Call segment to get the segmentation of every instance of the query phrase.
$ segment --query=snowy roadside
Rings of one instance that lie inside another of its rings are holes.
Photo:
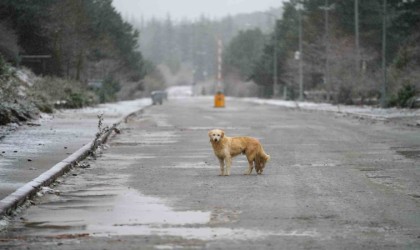
[[[54,119],[71,119],[74,115],[75,119],[90,118],[95,118],[97,121],[97,116],[103,114],[104,122],[108,125],[115,123],[118,119],[139,109],[146,106],[151,104],[150,98],[143,98],[141,99],[132,100],[128,101],[123,101],[112,103],[100,104],[94,107],[87,107],[80,109],[65,109],[57,110],[52,114],[41,113],[38,119],[23,123],[23,127],[16,123],[11,123],[0,127],[0,140],[4,139],[7,135],[15,131],[25,127],[35,127],[43,125]]]
[[[297,101],[290,101],[269,99],[253,98],[249,98],[227,97],[227,103],[229,99],[234,100],[238,100],[256,103],[257,104],[265,104],[305,110],[334,112],[344,114],[352,115],[358,117],[363,117],[378,120],[384,120],[400,118],[411,118],[419,120],[419,126],[420,124],[420,109],[410,109],[390,108],[386,109],[369,106],[338,105],[336,105],[325,103],[301,102]],[[169,98],[187,98],[192,96],[192,86],[174,86],[167,89]],[[203,96],[203,98],[213,98],[213,96]]]
[[[131,100],[127,101],[123,101],[112,103],[101,104],[94,107],[88,107],[80,109],[69,109],[59,112],[65,116],[71,116],[72,114],[77,115],[86,116],[90,116],[94,115],[95,116],[103,114],[104,122],[112,124],[118,121],[121,117],[125,116],[142,108],[146,106],[151,105],[151,98],[143,98],[141,99]]]
[[[384,121],[387,120],[394,120],[400,118],[413,120],[416,126],[420,126],[420,109],[408,109],[390,108],[386,109],[367,106],[334,105],[326,103],[301,102],[278,100],[265,99],[253,98],[241,98],[240,100],[251,102],[259,104],[265,104],[305,110],[334,112],[358,117]]]
[[[127,115],[143,108],[151,103],[150,98],[146,98],[130,101],[125,101],[99,105],[95,107],[71,110],[66,110],[58,111],[51,115],[45,115],[41,118],[31,122],[32,125],[25,124],[21,126],[16,125],[16,130],[3,136],[0,145],[0,199],[5,197],[29,181],[40,175],[51,167],[82,147],[94,139],[98,129],[98,115],[103,114],[103,126],[110,126],[120,120]]]

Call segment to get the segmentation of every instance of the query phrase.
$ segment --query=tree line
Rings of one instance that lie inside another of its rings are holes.
[[[221,39],[226,46],[239,31],[257,27],[266,32],[271,28],[273,20],[273,16],[280,16],[281,9],[274,8],[264,12],[260,12],[230,16],[217,20],[209,18],[203,15],[196,20],[186,20],[174,21],[169,14],[164,20],[156,19],[146,20],[148,21],[133,19],[129,21],[141,32],[139,43],[143,56],[156,64],[165,64],[175,73],[180,69],[181,65],[188,65],[191,69],[194,75],[194,81],[202,81],[210,79],[214,79],[216,72],[217,39]]]
[[[299,60],[302,60],[303,84],[305,99],[351,104],[356,103],[376,103],[382,98],[390,105],[409,106],[410,98],[414,97],[420,88],[420,46],[418,42],[420,37],[420,1],[410,0],[388,0],[384,7],[384,0],[368,0],[358,1],[358,15],[355,15],[355,1],[327,0],[309,0],[299,1],[291,0],[284,3],[282,17],[277,20],[274,31],[269,34],[257,57],[254,50],[243,49],[243,54],[235,50],[241,47],[245,48],[259,43],[254,42],[262,35],[257,31],[241,32],[233,39],[225,56],[227,64],[225,68],[226,72],[239,71],[243,79],[251,79],[263,89],[262,95],[268,97],[273,96],[276,78],[278,82],[278,95],[290,99],[297,99],[299,95]],[[299,26],[301,30],[302,51],[299,51]],[[358,36],[356,36],[356,23],[358,23]],[[385,76],[382,65],[385,61]],[[384,26],[387,36],[383,36]],[[383,50],[386,60],[383,62]],[[383,48],[384,37],[386,42]]]
[[[129,23],[125,22],[112,5],[112,0],[63,0],[59,1],[51,0],[28,1],[24,0],[1,0],[0,5],[0,30],[2,34],[0,40],[0,52],[6,60],[17,65],[26,65],[32,68],[36,73],[63,77],[80,81],[86,81],[93,78],[102,78],[122,72],[133,81],[138,81],[144,77],[145,73],[144,62],[141,53],[137,51],[139,33]]]
[[[12,122],[18,123],[35,117],[38,112],[53,112],[55,108],[78,108],[99,103],[137,97],[141,95],[146,95],[147,84],[152,82],[157,89],[163,87],[163,80],[160,74],[150,62],[145,61],[138,49],[139,32],[130,24],[122,19],[121,15],[112,7],[112,0],[39,0],[35,1],[19,0],[1,0],[0,5],[0,125]],[[31,81],[24,80],[18,74],[26,74]],[[33,71],[38,77],[31,76]],[[24,66],[32,71],[25,70]]]

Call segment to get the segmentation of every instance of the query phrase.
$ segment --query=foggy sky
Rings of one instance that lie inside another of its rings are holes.
[[[140,20],[142,16],[145,20],[151,19],[153,17],[163,19],[169,14],[173,20],[181,20],[185,18],[190,20],[194,20],[198,18],[203,14],[207,17],[212,18],[218,18],[223,17],[229,14],[247,13],[257,11],[262,11],[267,10],[271,7],[280,7],[283,0],[113,0],[113,4],[117,10],[121,13],[123,17],[128,18],[133,17]]]

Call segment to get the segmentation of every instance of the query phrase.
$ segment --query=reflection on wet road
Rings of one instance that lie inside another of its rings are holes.
[[[110,125],[118,121],[124,116],[141,108],[150,104],[150,99],[143,99],[106,104],[101,104],[96,107],[62,111],[58,111],[52,115],[44,115],[44,117],[36,121],[37,126],[26,126],[19,127],[12,133],[4,135],[0,140],[0,199],[2,199],[17,189],[38,176],[86,144],[92,141],[97,131],[98,120],[97,115],[104,114],[104,125]]]
[[[367,125],[348,119],[337,119],[327,114],[311,113],[233,102],[224,111],[215,110],[206,99],[173,100],[172,105],[154,106],[133,117],[121,129],[121,134],[112,137],[97,159],[88,161],[91,167],[77,168],[63,179],[47,194],[34,201],[35,205],[24,211],[11,221],[8,230],[0,233],[0,247],[15,249],[55,249],[58,245],[62,250],[85,249],[175,249],[179,248],[238,249],[372,249],[417,249],[419,245],[418,162],[411,154],[404,155],[398,151],[418,151],[419,133],[413,129],[397,130],[384,124]],[[227,126],[227,135],[251,135],[259,138],[272,159],[263,175],[244,176],[243,172],[247,165],[246,158],[241,155],[234,160],[231,177],[218,177],[218,166],[207,136],[208,127],[220,127]],[[260,116],[261,120],[250,119],[249,110]],[[215,117],[210,125],[207,119],[199,119],[200,115]]]
[[[182,209],[182,210],[171,208],[171,200],[145,195],[128,185],[132,170],[139,167],[140,162],[147,160],[152,160],[157,157],[170,159],[172,156],[157,151],[153,154],[140,154],[129,151],[145,146],[153,148],[157,146],[176,144],[180,137],[173,131],[163,131],[155,133],[146,131],[139,131],[128,126],[122,129],[122,134],[112,138],[109,143],[96,160],[88,160],[89,168],[77,168],[59,180],[53,191],[48,194],[41,195],[36,201],[36,205],[31,207],[21,215],[21,219],[14,222],[7,237],[17,237],[22,234],[31,237],[74,237],[83,236],[98,237],[142,235],[180,237],[186,239],[205,240],[245,240],[263,238],[270,236],[299,237],[313,237],[317,235],[314,231],[294,230],[265,231],[241,228],[223,227],[237,220],[241,212],[217,208],[206,211]],[[209,157],[209,151],[200,155],[179,155],[178,162],[158,167],[162,169],[208,169],[212,171],[218,168],[214,163],[203,162],[202,158]],[[162,117],[158,117],[159,124],[167,127],[167,123]]]

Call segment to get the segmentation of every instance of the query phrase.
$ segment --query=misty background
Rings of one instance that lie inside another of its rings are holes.
[[[116,8],[125,18],[141,20],[160,19],[165,19],[169,14],[174,21],[188,20],[192,21],[198,19],[202,16],[212,19],[219,19],[231,15],[250,13],[260,11],[265,11],[271,8],[277,8],[281,6],[283,1],[281,0],[262,0],[258,1],[250,0],[221,0],[205,1],[183,0],[176,1],[166,0],[157,0],[153,1],[141,0],[114,0],[113,4]]]
[[[356,105],[373,105],[385,107],[416,107],[420,85],[420,1],[410,0],[385,1],[381,0],[348,1],[330,0],[298,1],[294,0],[274,1],[264,0],[190,1],[78,0],[46,1],[3,0],[0,4],[0,119],[2,124],[28,119],[38,112],[52,112],[58,108],[77,108],[107,102],[148,97],[152,91],[165,89],[175,85],[192,86],[194,95],[213,95],[217,84],[218,55],[222,58],[222,89],[226,95],[242,97],[256,97]]]

